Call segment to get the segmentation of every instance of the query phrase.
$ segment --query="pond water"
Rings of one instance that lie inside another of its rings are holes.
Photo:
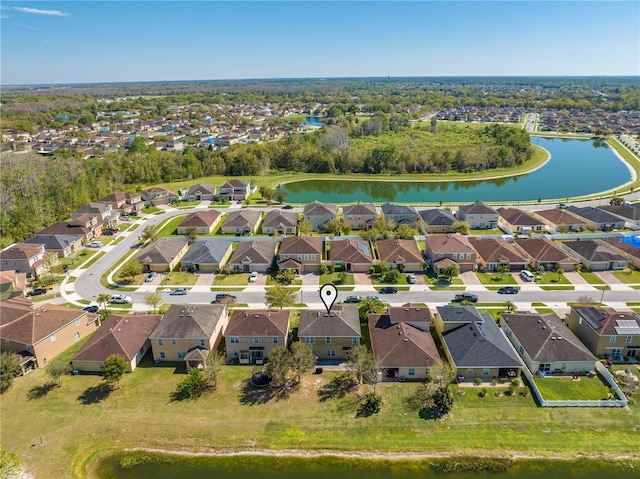
[[[321,127],[319,126],[324,126],[324,124],[320,119],[319,117],[312,117],[310,116],[305,118],[306,122],[305,120],[306,125],[311,126],[316,126]]]
[[[322,456],[302,458],[252,455],[212,456],[187,457],[183,456],[130,453],[120,452],[101,458],[92,469],[98,479],[136,479],[140,478],[171,479],[201,477],[214,477],[218,479],[283,479],[287,478],[324,479],[328,477],[339,477],[343,479],[432,479],[438,478],[469,479],[480,477],[490,477],[494,479],[599,479],[603,477],[610,479],[629,479],[640,466],[640,462],[621,461],[609,462],[598,460],[557,461],[537,460],[522,460],[507,464],[504,470],[485,472],[444,472],[436,464],[441,464],[450,466],[456,462],[452,459],[444,460],[409,459],[405,460],[369,459]],[[133,462],[145,462],[129,467],[121,467],[121,460],[128,455],[139,459]],[[478,462],[471,461],[472,465],[479,469]]]
[[[333,203],[369,202],[378,204],[386,202],[415,203],[435,203],[439,202],[468,203],[478,200],[490,202],[509,201],[535,201],[539,199],[565,199],[570,197],[587,195],[616,188],[632,179],[631,172],[606,143],[591,140],[532,137],[531,142],[544,148],[551,153],[551,159],[539,169],[524,175],[492,180],[426,182],[358,180],[354,181],[334,180],[312,180],[287,183],[282,185],[288,195],[287,201],[293,203],[308,203],[314,200]],[[410,180],[412,175],[403,175],[402,180]]]

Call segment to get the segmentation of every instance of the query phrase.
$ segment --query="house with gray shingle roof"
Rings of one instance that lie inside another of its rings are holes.
[[[230,267],[234,270],[246,272],[259,272],[266,273],[273,263],[278,243],[274,241],[265,240],[263,241],[248,241],[239,243],[236,249],[233,253],[228,263]]]
[[[232,240],[223,240],[197,239],[181,260],[182,267],[192,270],[197,273],[213,273],[218,271],[228,260],[232,252]]]
[[[602,206],[598,208],[605,211],[606,211],[621,218],[627,222],[640,226],[640,202],[632,205],[612,205]]]
[[[248,235],[256,232],[261,218],[262,213],[258,211],[249,209],[244,209],[230,212],[224,222],[221,228],[221,232],[224,234],[243,235]]]
[[[481,201],[477,201],[469,205],[460,206],[458,210],[457,216],[460,221],[466,221],[472,229],[493,229],[497,227],[499,216],[497,211]]]
[[[417,225],[419,216],[416,209],[412,206],[392,204],[393,203],[386,203],[381,206],[382,216],[384,219],[393,221],[396,226],[407,224],[411,226]]]
[[[419,211],[419,213],[427,233],[447,233],[452,232],[452,225],[457,221],[454,215],[445,209],[436,208],[434,209],[426,209]]]
[[[213,200],[216,195],[216,185],[200,183],[191,186],[187,191],[185,196],[187,200],[195,200],[200,201]]]
[[[314,231],[322,232],[326,223],[333,220],[337,217],[337,207],[333,204],[322,203],[316,200],[306,205],[303,210],[303,218],[310,222]]]
[[[506,335],[510,340],[531,372],[544,375],[555,374],[565,375],[584,374],[594,370],[596,358],[575,334],[553,313],[546,314],[532,313],[501,313],[501,325]]]
[[[488,381],[495,379],[510,380],[519,376],[523,364],[515,350],[492,318],[489,313],[480,313],[475,307],[457,306],[439,306],[435,318],[436,329],[441,339],[447,358],[456,371],[459,380],[472,381],[478,378]]]
[[[310,345],[316,357],[320,360],[344,360],[351,347],[360,344],[361,330],[357,305],[345,304],[347,305],[334,305],[329,313],[324,310],[301,310],[300,315],[300,321],[298,331],[298,336],[300,341]]]
[[[45,245],[45,250],[49,252],[54,252],[58,253],[59,257],[72,258],[82,247],[82,239],[80,236],[59,234],[37,234],[25,241],[25,243],[36,243]]]
[[[287,234],[295,234],[296,232],[298,220],[298,214],[293,212],[284,211],[276,209],[273,209],[267,213],[261,227],[262,234],[278,234],[282,235]]]
[[[569,206],[567,210],[579,217],[584,219],[587,224],[588,229],[607,231],[624,228],[625,221],[614,214],[598,208],[589,206],[585,207]]]
[[[592,240],[578,240],[574,241],[566,241],[561,244],[561,248],[575,258],[585,267],[594,271],[617,270],[621,270],[628,267],[629,260],[625,257],[617,253],[605,243],[599,242]]]
[[[189,241],[185,238],[161,238],[156,240],[142,250],[142,252],[136,256],[137,261],[141,263],[145,272],[159,272],[172,271],[187,251],[189,246]]]

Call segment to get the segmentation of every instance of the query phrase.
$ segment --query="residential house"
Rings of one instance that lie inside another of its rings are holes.
[[[602,209],[590,206],[580,207],[574,206],[572,205],[567,208],[568,211],[585,220],[587,225],[587,229],[594,230],[610,231],[614,229],[620,229],[625,227],[625,221],[616,215]]]
[[[574,271],[577,261],[560,248],[550,239],[538,237],[539,238],[519,239],[514,242],[513,246],[518,250],[529,260],[529,264],[537,271],[557,271],[560,267],[566,272]]]
[[[0,251],[0,271],[15,271],[19,273],[25,273],[29,275],[38,276],[42,275],[47,269],[51,265],[51,261],[48,261],[48,257],[44,244],[38,243],[19,243]]]
[[[612,205],[602,206],[598,208],[616,216],[633,225],[640,226],[640,202],[632,205]]]
[[[361,330],[357,305],[346,304],[344,305],[334,305],[329,313],[324,310],[301,310],[298,332],[298,337],[300,341],[310,345],[313,350],[313,354],[321,361],[345,360],[348,352],[354,346],[360,344]]]
[[[420,216],[425,230],[428,234],[439,233],[448,233],[453,232],[452,226],[457,221],[454,215],[445,209],[436,208],[434,209],[427,209],[419,211]]]
[[[163,315],[159,314],[134,313],[130,314],[111,314],[98,329],[73,357],[71,361],[74,369],[83,372],[101,372],[104,366],[104,360],[113,354],[120,354],[127,363],[127,372],[133,372],[151,346],[149,336],[159,323]]]
[[[222,217],[221,213],[214,209],[206,209],[208,210],[198,211],[191,213],[177,226],[176,230],[177,234],[184,235],[188,234],[191,228],[194,228],[196,234],[205,235],[211,234],[215,229]]]
[[[86,222],[81,223],[77,220],[70,223],[62,221],[54,223],[36,233],[36,235],[67,235],[80,237],[82,242],[90,242],[97,236],[101,235],[102,231],[102,225],[95,222],[95,217],[91,217],[94,219],[91,219]]]
[[[41,367],[79,340],[96,330],[99,325],[98,316],[85,311],[54,304],[43,304],[36,306],[32,305],[31,300],[24,297],[16,297],[0,302],[0,338],[2,350],[14,352],[20,356],[23,371]]]
[[[24,294],[26,282],[26,273],[19,273],[14,270],[9,270],[5,271],[0,271],[0,302],[17,296],[23,296]]]
[[[596,358],[575,334],[553,313],[546,314],[532,313],[501,313],[501,326],[526,365],[532,373],[544,376],[553,374],[564,375],[582,375],[594,370]]]
[[[366,229],[374,223],[377,217],[377,212],[375,206],[372,204],[357,203],[359,204],[349,205],[343,207],[343,215],[342,219],[345,225],[349,227],[352,230],[361,230]]]
[[[78,251],[82,248],[82,237],[80,236],[59,234],[37,234],[24,242],[26,243],[39,244],[43,244],[47,252],[52,253],[56,253],[58,257],[73,258]]]
[[[498,224],[501,224],[515,234],[541,233],[545,231],[545,224],[525,211],[514,208],[505,208],[501,207],[496,210],[499,214]]]
[[[313,230],[320,232],[324,231],[324,226],[326,223],[335,219],[337,215],[337,209],[336,205],[322,203],[316,200],[309,204],[305,205],[303,212],[303,218],[311,223]]]
[[[621,255],[626,257],[633,266],[640,269],[640,247],[637,246],[624,240],[627,238],[604,238],[602,241],[606,243],[613,251]]]
[[[386,261],[391,268],[395,268],[401,271],[412,272],[423,272],[424,259],[419,249],[415,240],[393,239],[387,240],[379,240],[375,242],[378,252],[378,256],[381,261]]]
[[[372,352],[381,377],[384,373],[383,380],[423,380],[428,378],[429,370],[441,359],[430,331],[432,317],[428,307],[406,304],[401,307],[390,307],[384,314],[370,314],[368,320]]]
[[[593,271],[620,270],[627,268],[629,263],[629,259],[617,253],[605,243],[600,242],[593,240],[578,240],[574,241],[566,241],[561,243],[561,247],[573,257],[579,261],[584,267]]]
[[[469,224],[471,229],[492,229],[497,228],[499,217],[499,213],[495,210],[481,201],[477,201],[472,204],[460,206],[457,214],[459,221],[465,221]]]
[[[393,221],[394,225],[398,226],[403,224],[407,224],[413,227],[417,226],[419,216],[416,209],[414,207],[405,205],[398,205],[390,203],[386,203],[381,206],[382,217],[386,220],[389,220]]]
[[[295,234],[296,232],[298,220],[298,214],[293,212],[289,212],[276,209],[271,209],[266,215],[261,227],[262,234],[277,234],[281,235],[290,234]]]
[[[588,348],[594,354],[599,357],[604,357],[620,362],[624,357],[635,358],[640,358],[640,314],[629,310],[623,311],[612,308],[607,308],[599,306],[573,306],[566,320],[568,326]]]
[[[243,209],[241,210],[233,211],[229,213],[222,226],[220,231],[224,234],[243,235],[249,235],[256,232],[261,218],[261,212],[249,209]]]
[[[233,270],[237,270],[245,272],[259,272],[266,273],[271,266],[273,262],[278,242],[266,240],[264,241],[248,241],[239,243],[236,249],[233,253],[228,263]]]
[[[556,208],[536,211],[531,212],[532,216],[538,219],[553,230],[560,232],[578,232],[583,231],[587,228],[587,224],[586,220],[564,209]]]
[[[459,381],[473,381],[477,378],[487,381],[498,380],[509,381],[519,376],[523,364],[518,355],[489,313],[480,313],[475,307],[457,306],[438,306],[435,318],[435,326],[443,345],[447,358],[456,371]]]
[[[97,201],[103,203],[109,204],[113,207],[111,208],[120,210],[125,216],[135,212],[136,213],[140,212],[143,208],[144,204],[140,194],[134,193],[115,192],[112,194]]]
[[[156,362],[175,361],[185,361],[188,368],[202,365],[209,352],[218,348],[228,324],[228,313],[226,305],[217,304],[193,305],[174,304],[170,306],[150,335],[153,357]]]
[[[485,238],[475,238],[471,237],[470,242],[478,254],[478,265],[486,271],[497,271],[501,266],[505,265],[509,266],[510,271],[518,271],[526,268],[530,261],[509,242],[503,239]]]
[[[288,347],[290,340],[291,311],[287,310],[274,311],[262,310],[235,310],[229,319],[229,323],[224,335],[225,343],[225,349],[228,360],[237,361],[241,364],[261,364],[268,359],[272,350],[278,347]]]
[[[477,252],[466,236],[459,234],[451,233],[444,235],[430,235],[425,237],[425,254],[434,272],[441,273],[452,262],[458,265],[461,273],[475,270],[477,259]]]
[[[182,267],[197,273],[216,273],[225,265],[230,257],[233,250],[232,245],[232,241],[225,241],[205,239],[197,239],[181,260]]]
[[[256,191],[258,185],[253,185],[248,181],[233,179],[221,184],[219,191],[219,196],[227,199],[230,201],[245,201],[250,195]]]
[[[283,238],[278,253],[278,267],[280,270],[293,269],[299,274],[318,271],[323,258],[323,238],[316,236],[294,236]]]
[[[161,238],[154,241],[143,249],[141,253],[136,256],[137,261],[141,263],[145,272],[170,272],[178,265],[181,259],[187,251],[189,246],[189,241],[185,238]]]
[[[335,266],[339,265],[343,266],[346,271],[353,272],[369,272],[369,268],[374,265],[375,260],[370,242],[363,239],[347,239],[343,240],[334,240],[330,242],[329,255],[328,261]]]
[[[102,225],[103,228],[113,228],[117,226],[120,216],[120,210],[113,209],[111,203],[96,202],[92,202],[71,213],[71,218],[74,220],[78,220],[85,217],[85,215],[96,217],[96,222]]]
[[[184,199],[194,201],[192,200],[201,201],[209,201],[214,199],[216,195],[216,185],[200,183],[191,186],[188,190],[184,196]]]
[[[145,204],[154,206],[172,203],[178,201],[179,197],[177,194],[172,191],[162,187],[152,187],[141,192],[141,197]]]

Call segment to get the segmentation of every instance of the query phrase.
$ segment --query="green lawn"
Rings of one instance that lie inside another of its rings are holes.
[[[170,272],[165,275],[161,283],[162,286],[182,285],[191,286],[195,284],[198,278],[198,275],[190,273],[176,272]]]
[[[267,276],[266,285],[270,286],[279,284],[274,277],[270,276]],[[302,279],[294,279],[290,285],[293,286],[298,286],[302,285]]]
[[[541,285],[540,287],[541,289],[546,291],[559,290],[575,290],[575,287],[572,285],[563,285],[553,286],[545,285]]]
[[[559,274],[555,272],[547,272],[543,274],[536,273],[536,278],[535,282],[540,284],[561,285],[571,285],[570,281],[563,274]]]
[[[59,258],[58,264],[63,265],[67,265],[72,269],[77,267],[81,265],[85,261],[97,254],[96,253],[103,255],[106,254],[102,252],[100,253],[96,250],[86,249],[82,249],[72,258]]]
[[[239,273],[237,274],[230,274],[226,275],[224,274],[220,274],[216,275],[212,285],[217,285],[238,286],[240,285],[245,286],[248,284],[249,274],[247,273]]]
[[[176,230],[177,226],[184,220],[187,215],[179,215],[166,222],[160,230],[158,234],[159,237],[167,237],[177,235]]]
[[[344,282],[340,282],[339,275],[341,273],[329,273],[320,275],[319,280],[319,285],[327,284],[344,285],[354,285],[354,277],[352,273],[347,273],[346,278]]]
[[[514,285],[518,283],[516,281],[510,273],[500,274],[502,273],[486,273],[476,272],[476,275],[479,279],[482,284],[487,285]]]
[[[575,381],[569,377],[557,377],[535,378],[535,382],[543,398],[547,400],[592,400],[607,399],[609,393],[609,389],[605,383],[604,384],[598,375],[593,378],[581,376],[579,381]]]
[[[469,232],[470,235],[476,235],[480,236],[487,235],[492,235],[494,236],[499,235],[503,235],[504,233],[503,231],[497,228],[493,229],[470,229]]]
[[[598,285],[605,284],[605,283],[597,274],[589,272],[585,272],[581,271],[578,273],[590,284],[594,285]]]
[[[382,279],[380,274],[372,274],[371,276],[371,280],[372,284],[376,285],[377,284],[393,284],[391,283],[385,283]],[[393,285],[408,285],[407,278],[407,274],[402,273],[398,278],[398,282]]]
[[[621,271],[617,271],[613,272],[614,276],[624,283],[640,283],[640,270],[635,269],[629,269]]]

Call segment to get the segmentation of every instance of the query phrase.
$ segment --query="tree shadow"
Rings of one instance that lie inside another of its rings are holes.
[[[354,375],[348,372],[344,372],[333,378],[319,389],[318,394],[321,403],[331,399],[343,398],[357,387],[358,383]]]
[[[113,386],[107,383],[103,382],[95,386],[92,386],[86,389],[78,398],[81,404],[86,405],[95,404],[99,403],[107,398],[113,390]]]
[[[35,386],[27,392],[27,396],[28,400],[33,400],[38,399],[44,397],[51,391],[59,385],[52,381],[50,381],[44,384]]]
[[[252,385],[249,380],[246,380],[242,387],[242,392],[240,400],[241,404],[246,405],[258,405],[265,404],[272,400],[280,399],[281,394],[279,393],[277,389],[270,387],[259,388]]]

